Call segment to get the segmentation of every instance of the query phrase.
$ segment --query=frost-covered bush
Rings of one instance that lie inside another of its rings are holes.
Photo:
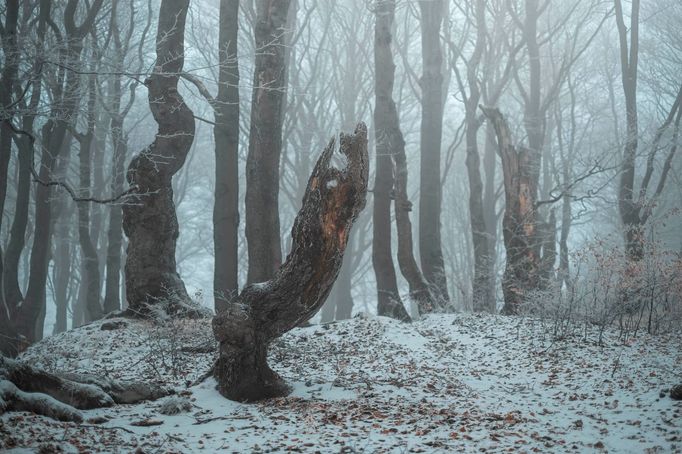
[[[638,260],[630,259],[622,247],[607,239],[597,239],[573,254],[573,277],[566,282],[552,282],[546,290],[535,292],[529,296],[523,310],[541,320],[545,328],[553,337],[558,338],[579,334],[585,337],[596,333],[598,343],[602,343],[604,330],[608,327],[617,327],[621,340],[625,341],[643,331],[653,334],[682,330],[682,253],[664,248],[659,242],[643,241],[643,256]]]

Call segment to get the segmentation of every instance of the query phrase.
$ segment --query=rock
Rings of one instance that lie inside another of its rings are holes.
[[[121,329],[127,327],[128,323],[126,321],[122,320],[109,320],[101,324],[100,329],[103,330],[116,330]]]
[[[679,385],[673,386],[670,390],[670,397],[674,400],[682,400],[682,384],[677,384]]]

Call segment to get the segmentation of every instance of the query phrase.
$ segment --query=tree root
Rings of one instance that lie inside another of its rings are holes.
[[[80,410],[108,407],[118,404],[129,404],[147,400],[154,400],[172,393],[172,391],[141,382],[121,381],[86,375],[70,374],[56,375],[17,361],[0,356],[0,415],[6,411],[27,411],[62,421],[82,422],[83,418]]]

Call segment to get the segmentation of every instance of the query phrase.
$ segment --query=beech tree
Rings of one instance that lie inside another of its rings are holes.
[[[653,211],[655,201],[661,194],[666,184],[678,146],[679,131],[682,118],[682,83],[664,120],[656,132],[647,155],[645,170],[639,185],[638,193],[635,184],[637,155],[640,151],[637,96],[639,50],[640,0],[633,0],[630,13],[630,26],[626,27],[625,16],[621,0],[614,0],[616,21],[619,39],[621,78],[625,102],[626,126],[626,137],[622,160],[618,194],[618,204],[627,253],[630,260],[638,261],[643,257],[644,227]],[[661,143],[665,134],[672,130],[672,139],[669,143],[668,148],[655,190],[653,181],[657,153],[663,148]]]
[[[248,283],[262,282],[271,278],[281,263],[281,243],[279,213],[279,175],[282,138],[283,102],[286,87],[286,57],[285,38],[290,0],[258,0],[255,33],[256,48],[248,155],[246,168],[245,221],[246,234],[248,245]]]
[[[153,73],[145,82],[148,89],[149,107],[159,127],[154,142],[132,159],[127,172],[127,181],[135,191],[131,195],[135,202],[123,204],[123,228],[129,239],[125,269],[127,298],[130,312],[137,314],[148,314],[150,304],[161,301],[169,301],[179,310],[189,299],[185,286],[176,269],[175,251],[178,234],[178,226],[171,182],[173,176],[183,165],[194,139],[195,124],[193,114],[178,91],[178,83],[184,62],[184,32],[189,0],[162,0],[156,42],[157,57]]]
[[[372,260],[377,282],[378,314],[390,316],[402,320],[409,320],[410,318],[400,298],[392,254],[391,241],[391,196],[394,184],[392,154],[397,146],[405,146],[396,142],[403,140],[397,124],[397,113],[392,98],[394,66],[391,47],[393,22],[395,13],[395,0],[380,0],[375,5],[375,14],[376,18],[374,44],[375,72],[375,95],[376,103],[374,112],[375,118],[376,165],[374,187]]]
[[[432,284],[439,299],[439,306],[443,307],[449,301],[441,241],[441,213],[442,197],[441,174],[441,151],[443,112],[443,96],[444,84],[442,51],[440,31],[444,10],[443,0],[421,0],[419,4],[421,13],[420,22],[422,38],[422,76],[420,80],[422,113],[420,138],[421,144],[419,215],[419,247],[422,270],[427,281]]]

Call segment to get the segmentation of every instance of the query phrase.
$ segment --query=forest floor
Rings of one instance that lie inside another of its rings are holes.
[[[294,329],[271,347],[270,364],[295,388],[289,397],[248,404],[234,403],[219,396],[212,379],[187,387],[210,368],[213,358],[210,320],[153,323],[127,320],[119,329],[101,330],[102,321],[46,339],[23,354],[22,359],[50,370],[94,373],[115,378],[141,378],[177,388],[179,396],[155,402],[84,411],[85,424],[65,423],[26,413],[6,413],[0,417],[0,447],[15,452],[125,452],[432,452],[682,452],[682,403],[659,393],[682,380],[682,335],[644,336],[622,343],[615,332],[606,331],[602,346],[595,343],[597,332],[575,333],[558,340],[547,334],[548,328],[536,320],[500,316],[456,314],[430,316],[408,325],[386,318],[362,315],[348,321]],[[176,415],[160,414],[161,408],[173,407],[184,400],[191,407]]]

